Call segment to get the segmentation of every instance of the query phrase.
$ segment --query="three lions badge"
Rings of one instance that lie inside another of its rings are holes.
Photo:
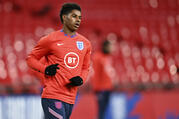
[[[83,50],[84,48],[84,43],[81,41],[77,41],[76,43],[77,47],[79,50]]]

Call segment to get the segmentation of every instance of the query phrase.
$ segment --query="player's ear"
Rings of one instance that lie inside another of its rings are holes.
[[[62,15],[63,23],[65,23],[67,15],[66,17],[66,15]]]

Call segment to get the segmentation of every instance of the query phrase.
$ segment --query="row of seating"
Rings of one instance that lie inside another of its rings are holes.
[[[136,83],[141,84],[165,84],[170,83],[175,84],[179,84],[179,46],[178,48],[179,40],[179,11],[178,13],[179,0],[111,0],[110,2],[107,0],[76,1],[73,1],[81,4],[82,8],[83,20],[79,32],[85,36],[91,41],[93,48],[93,52],[99,49],[100,44],[103,39],[113,33],[113,38],[116,38],[117,51],[114,54],[114,62],[118,78],[120,84],[131,84],[135,85]],[[52,1],[48,0],[40,0],[38,3],[34,0],[17,0],[12,2],[11,0],[3,0],[0,3],[0,75],[0,92],[3,92],[3,86],[6,86],[8,92],[12,92],[13,89],[15,93],[26,92],[38,92],[38,89],[41,87],[34,76],[30,73],[25,60],[26,56],[31,50],[39,39],[40,37],[53,31],[61,28],[61,24],[59,18],[59,9],[63,1],[56,0]]]

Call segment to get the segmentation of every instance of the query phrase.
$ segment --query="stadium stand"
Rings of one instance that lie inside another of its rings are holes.
[[[179,46],[178,48],[179,40],[179,0],[111,0],[110,2],[107,0],[90,0],[86,5],[86,1],[78,0],[75,1],[82,6],[83,21],[79,32],[89,38],[93,45],[94,49],[98,49],[98,45],[104,37],[112,33],[117,36],[118,50],[115,55],[116,67],[117,71],[119,74],[120,85],[125,87],[129,84],[132,85],[141,84],[147,86],[149,83],[149,87],[155,88],[155,85],[161,86],[159,85],[171,84],[171,86],[177,87],[179,83]],[[55,30],[60,29],[59,10],[62,1],[56,0],[51,1],[49,0],[40,0],[37,2],[34,0],[1,0],[0,3],[0,67],[0,91],[2,94],[9,93],[39,93],[40,84],[29,70],[25,62],[25,58],[36,42],[44,35]]]

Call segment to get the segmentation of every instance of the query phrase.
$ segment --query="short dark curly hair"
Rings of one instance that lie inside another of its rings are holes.
[[[59,14],[61,22],[63,23],[63,19],[62,16],[65,15],[69,14],[71,11],[75,9],[75,10],[79,10],[81,13],[81,9],[79,5],[75,3],[64,3],[60,11],[60,14]]]

